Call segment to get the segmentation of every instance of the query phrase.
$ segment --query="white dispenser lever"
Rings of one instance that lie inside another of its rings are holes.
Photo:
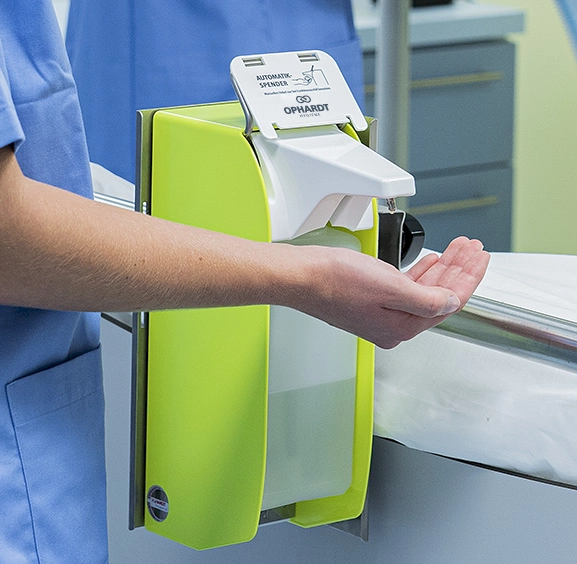
[[[274,241],[290,239],[324,226],[329,222],[334,226],[345,227],[352,231],[371,228],[373,224],[371,201],[374,197],[386,199],[413,195],[415,190],[413,177],[402,169],[342,131],[334,125],[287,130],[278,130],[276,139],[268,139],[257,132],[251,138],[260,161],[267,190],[271,215],[272,237]]]

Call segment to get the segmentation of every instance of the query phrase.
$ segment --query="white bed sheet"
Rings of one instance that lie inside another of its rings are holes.
[[[375,389],[375,434],[396,440],[412,448],[484,464],[564,484],[577,485],[577,370],[567,370],[460,340],[434,332],[427,332],[390,351],[377,350]],[[577,256],[498,253],[492,255],[488,273],[475,295],[577,323]]]

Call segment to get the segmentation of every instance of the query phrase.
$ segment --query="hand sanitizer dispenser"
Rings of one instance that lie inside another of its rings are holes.
[[[276,515],[304,528],[356,518],[363,510],[367,488],[372,436],[374,350],[371,344],[299,312],[282,307],[254,306],[135,314],[134,339],[132,526],[145,525],[149,530],[199,550],[253,539],[259,525]],[[375,123],[362,115],[334,60],[324,52],[317,51],[238,57],[231,62],[231,76],[240,101],[139,112],[140,135],[139,210],[162,218],[265,242],[341,246],[376,256],[378,229],[376,198],[387,200],[393,209],[394,198],[414,194],[414,178],[367,147]]]

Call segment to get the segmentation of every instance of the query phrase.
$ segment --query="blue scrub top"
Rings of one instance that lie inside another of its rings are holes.
[[[99,315],[0,306],[0,505],[0,562],[15,564],[82,562],[104,564],[107,560],[102,378],[99,345]],[[76,91],[59,28],[50,0],[1,0],[0,5],[0,146],[14,145],[21,170],[29,177],[91,197],[91,182],[85,140]]]
[[[350,0],[294,0],[287,2],[272,0],[137,0],[71,0],[67,37],[67,45],[79,91],[91,160],[134,182],[135,154],[135,114],[137,109],[176,106],[236,99],[229,79],[229,64],[234,56],[270,52],[317,49],[326,51],[335,58],[360,105],[363,101],[362,52],[355,31]]]

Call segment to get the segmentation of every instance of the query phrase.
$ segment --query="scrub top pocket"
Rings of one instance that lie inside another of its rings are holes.
[[[106,499],[104,444],[104,403],[100,347],[50,369],[17,380],[7,385],[6,389],[26,485],[39,562],[43,564],[69,564],[76,561],[85,564],[103,564],[107,562]]]

